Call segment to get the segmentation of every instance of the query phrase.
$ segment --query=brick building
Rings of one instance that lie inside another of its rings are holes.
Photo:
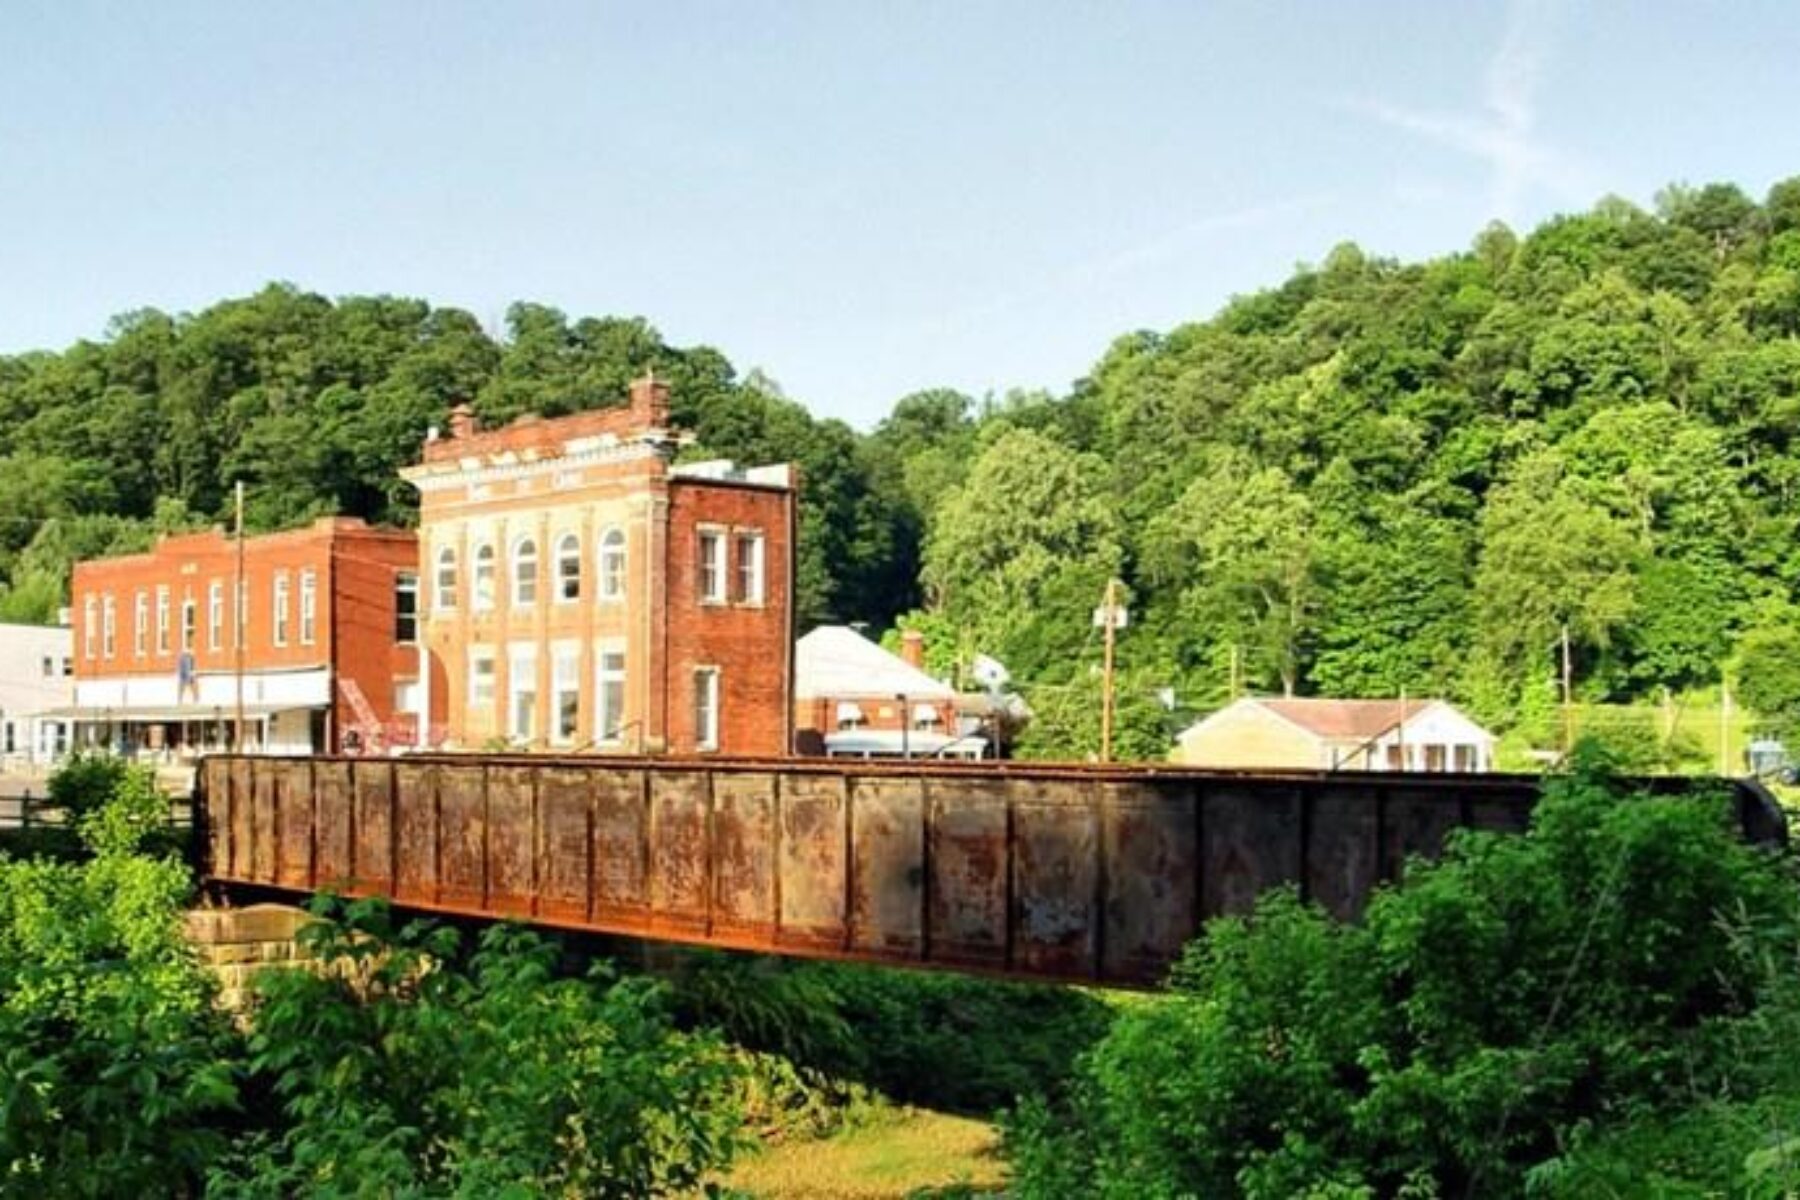
[[[629,406],[547,420],[527,415],[500,429],[482,430],[465,407],[454,411],[447,436],[428,439],[420,463],[401,472],[419,491],[423,628],[430,663],[428,708],[448,747],[468,749],[494,745],[607,752],[774,754],[787,752],[791,719],[793,558],[797,515],[793,470],[786,465],[741,470],[726,461],[674,465],[678,440],[669,427],[667,385],[648,377],[631,385]]]
[[[150,552],[82,562],[74,567],[72,585],[75,685],[72,715],[78,743],[179,754],[234,745],[276,753],[378,751],[415,737],[417,540],[411,532],[373,528],[354,518],[324,518],[305,528],[244,539],[241,602],[230,603],[238,577],[238,543],[218,530],[162,537]],[[245,730],[237,737],[240,614],[243,628],[241,691]]]

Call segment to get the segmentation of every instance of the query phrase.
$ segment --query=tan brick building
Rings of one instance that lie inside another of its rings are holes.
[[[235,745],[277,753],[381,749],[411,742],[415,734],[417,540],[411,532],[371,528],[356,518],[326,518],[300,529],[246,538],[243,548],[240,602],[230,601],[240,579],[237,542],[218,530],[162,537],[150,552],[80,562],[73,569],[74,703],[70,713],[79,743],[180,754]],[[240,694],[245,718],[244,736],[235,736]]]
[[[420,492],[420,541],[424,634],[430,661],[428,709],[448,748],[499,746],[607,752],[781,754],[788,748],[792,710],[792,584],[796,522],[795,475],[788,465],[741,470],[725,462],[673,465],[678,441],[668,426],[668,386],[648,377],[632,384],[629,406],[546,420],[528,415],[501,429],[482,431],[465,408],[454,412],[448,436],[428,440],[420,463],[401,472]]]

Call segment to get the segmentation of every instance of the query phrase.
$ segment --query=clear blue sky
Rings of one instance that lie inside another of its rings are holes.
[[[329,294],[390,291],[466,308],[496,328],[509,301],[528,297],[580,314],[643,314],[676,344],[712,343],[744,370],[759,366],[817,411],[869,426],[908,390],[1066,388],[1119,333],[1209,316],[1230,294],[1272,284],[1344,239],[1403,258],[1460,248],[1492,216],[1522,225],[1613,192],[1645,204],[1666,181],[1736,180],[1755,196],[1800,168],[1800,22],[1791,4],[1137,3],[346,3],[89,4],[66,0],[0,2],[0,352],[100,337],[111,314],[147,305],[185,312],[278,278]]]

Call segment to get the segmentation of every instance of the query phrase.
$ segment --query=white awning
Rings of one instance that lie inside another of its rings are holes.
[[[863,720],[864,716],[858,704],[850,701],[838,702],[836,709],[836,722],[841,725],[858,723]]]
[[[34,714],[41,718],[97,723],[146,723],[235,721],[237,711],[235,705],[215,706],[188,706],[175,707],[139,706],[105,707],[65,707]],[[259,719],[287,711],[306,711],[315,706],[293,705],[256,705],[246,704],[242,709],[246,719]]]
[[[987,756],[987,739],[980,737],[965,736],[955,737],[929,731],[871,730],[847,730],[825,735],[824,742],[826,754],[833,757],[905,757],[919,759],[944,758],[981,758]]]

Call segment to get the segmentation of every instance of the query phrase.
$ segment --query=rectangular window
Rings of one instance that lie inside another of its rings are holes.
[[[726,540],[724,534],[715,530],[701,530],[698,541],[699,597],[702,603],[721,604],[726,601],[727,570],[726,565]]]
[[[74,674],[72,658],[66,657],[61,660],[62,669],[61,674],[65,677],[70,677]]]
[[[472,710],[491,711],[495,696],[495,654],[491,647],[470,647],[469,656],[469,678],[468,705]]]
[[[102,653],[104,658],[111,659],[115,656],[116,642],[116,613],[114,597],[109,593],[103,598],[102,635]]]
[[[53,657],[45,655],[42,659],[42,678],[53,678],[55,673],[54,668],[55,666]]]
[[[96,656],[98,625],[98,600],[94,597],[90,596],[85,599],[83,607],[83,657],[92,661]]]
[[[1458,744],[1454,749],[1456,771],[1464,773],[1471,773],[1476,771],[1476,747],[1468,744]]]
[[[302,571],[300,578],[300,641],[302,645],[311,645],[315,642],[316,628],[316,573],[310,569]]]
[[[170,652],[171,621],[169,588],[165,585],[156,588],[156,653],[164,656]]]
[[[276,575],[273,584],[273,641],[275,646],[284,646],[288,643],[290,581],[288,575],[284,572]]]
[[[1447,758],[1446,747],[1442,744],[1430,744],[1425,747],[1425,770],[1429,772],[1440,773],[1447,770]]]
[[[512,645],[509,649],[509,671],[508,734],[513,740],[530,741],[536,737],[535,717],[538,690],[536,645]]]
[[[222,648],[224,612],[224,591],[222,582],[215,580],[209,584],[208,599],[208,647],[210,651],[217,652]]]
[[[240,579],[236,587],[237,610],[235,617],[234,640],[236,648],[242,649],[246,646],[249,610],[248,599],[248,583]]]
[[[737,551],[737,598],[739,603],[750,605],[759,605],[763,602],[764,588],[764,541],[761,533],[741,533],[736,535]]]
[[[597,656],[597,740],[602,743],[612,744],[621,741],[624,720],[626,673],[625,654],[622,645],[609,648],[602,648]]]
[[[149,651],[149,596],[141,590],[136,593],[134,605],[134,656],[145,657]]]
[[[580,646],[574,643],[559,643],[554,650],[552,678],[552,712],[554,741],[560,745],[568,745],[574,741],[579,729],[580,677]]]
[[[197,630],[197,606],[191,598],[185,598],[182,605],[181,648],[184,652],[191,652],[195,645]]]
[[[719,745],[719,725],[720,673],[717,667],[697,668],[694,674],[695,693],[694,723],[696,748],[700,750],[717,750]]]
[[[419,579],[416,572],[401,571],[396,574],[395,593],[395,641],[400,644],[415,644],[418,640],[418,617]]]

